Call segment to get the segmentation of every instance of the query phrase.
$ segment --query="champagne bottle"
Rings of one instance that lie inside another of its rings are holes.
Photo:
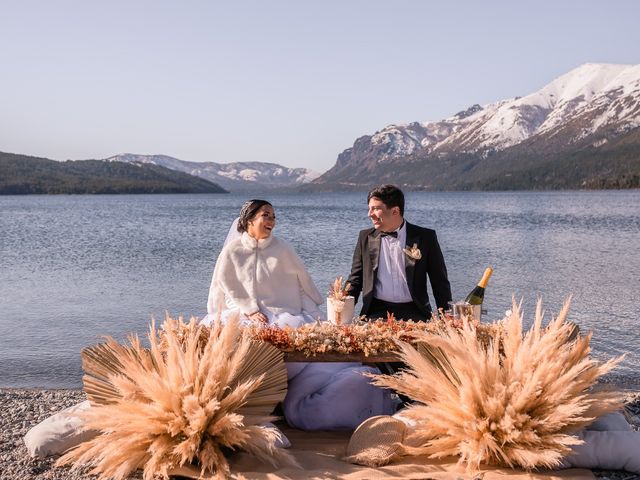
[[[480,305],[483,303],[485,290],[486,286],[491,275],[493,271],[492,267],[487,267],[481,279],[475,288],[469,293],[465,299],[466,302],[472,305]]]

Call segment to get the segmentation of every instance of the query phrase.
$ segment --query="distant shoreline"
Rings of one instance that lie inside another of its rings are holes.
[[[110,196],[133,195],[185,195],[183,194],[191,195],[195,194],[202,195],[208,194],[217,195],[228,194],[232,192],[222,191],[217,192],[211,191],[145,191],[133,190],[131,191],[103,192],[90,192],[82,191],[72,192],[55,192],[11,193],[0,191],[0,196],[13,196],[17,197],[36,196],[84,196]]]
[[[143,191],[121,192],[99,192],[95,193],[79,192],[41,193],[8,193],[0,192],[0,197],[6,197],[11,196],[20,197],[49,196],[53,197],[72,196],[111,196],[134,195],[222,195],[226,194],[251,196],[260,195],[314,195],[360,193],[367,193],[370,187],[363,187],[362,189],[344,190],[325,190],[293,191],[272,189],[245,191],[201,192],[153,192]],[[477,190],[421,190],[404,187],[405,193],[541,193],[564,192],[574,193],[579,192],[589,193],[590,192],[619,192],[640,191],[640,187],[618,188],[563,189],[541,189]]]

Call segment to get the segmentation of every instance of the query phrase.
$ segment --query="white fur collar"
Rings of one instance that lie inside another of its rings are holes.
[[[250,249],[263,249],[269,246],[272,242],[274,237],[271,235],[265,239],[257,240],[251,236],[247,232],[243,232],[241,239],[242,244],[246,247]]]

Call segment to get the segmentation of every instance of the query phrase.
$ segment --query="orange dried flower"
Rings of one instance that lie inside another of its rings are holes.
[[[343,277],[339,276],[334,280],[333,284],[331,284],[329,292],[329,297],[333,298],[340,301],[344,301],[349,295],[350,287],[350,283],[346,282],[343,288]]]

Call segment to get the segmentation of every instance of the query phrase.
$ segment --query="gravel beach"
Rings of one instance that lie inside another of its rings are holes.
[[[33,479],[62,480],[90,479],[95,477],[81,471],[73,472],[66,468],[56,468],[53,465],[55,458],[39,459],[30,459],[23,441],[24,436],[30,428],[54,413],[84,400],[84,393],[80,390],[0,389],[0,480],[29,480]],[[635,391],[626,393],[626,402],[632,425],[635,430],[640,430],[640,392]],[[640,476],[624,472],[594,470],[595,476],[600,479],[625,480],[640,480]]]

